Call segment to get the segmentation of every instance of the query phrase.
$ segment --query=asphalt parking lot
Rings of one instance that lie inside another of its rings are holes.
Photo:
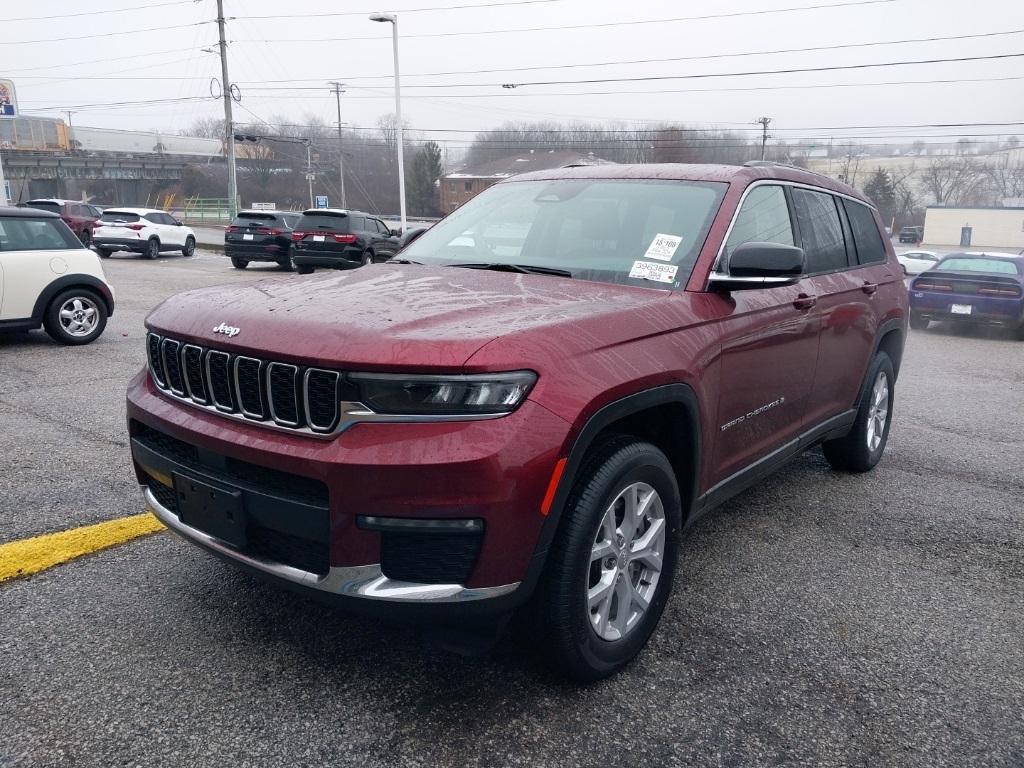
[[[813,451],[700,522],[686,538],[672,600],[650,646],[623,675],[584,689],[565,683],[517,641],[507,640],[488,658],[463,658],[439,651],[413,631],[346,615],[255,581],[164,531],[0,586],[0,765],[5,766],[696,766],[1024,766],[1024,344],[1003,331],[933,327],[909,337],[887,454],[875,472],[859,476],[837,474]],[[127,381],[143,364],[143,316],[165,296],[195,286],[283,275],[270,265],[233,271],[224,257],[201,251],[192,261],[166,255],[155,262],[116,256],[103,264],[117,291],[118,309],[101,340],[84,348],[60,348],[41,332],[0,339],[0,544],[143,511],[130,466],[122,406]]]

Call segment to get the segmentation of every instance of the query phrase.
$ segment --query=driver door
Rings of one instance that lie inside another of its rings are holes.
[[[820,324],[813,287],[805,277],[795,285],[711,293],[711,303],[719,314],[718,331],[722,338],[717,419],[713,427],[715,435],[711,484],[716,485],[800,436],[816,370]],[[725,245],[717,269],[726,273],[730,253],[737,245],[747,242],[795,243],[789,192],[784,186],[769,184],[754,187],[743,201]]]

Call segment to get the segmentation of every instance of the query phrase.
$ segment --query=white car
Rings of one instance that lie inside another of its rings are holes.
[[[114,308],[114,295],[95,253],[85,247],[58,215],[37,209],[0,207],[0,332],[29,331],[42,326],[54,340],[67,345],[87,344],[100,336]]]
[[[141,254],[155,260],[161,252],[177,251],[187,258],[195,254],[196,240],[193,230],[164,211],[144,208],[109,208],[104,210],[93,232],[92,242],[101,257],[106,258],[114,251],[123,250]]]
[[[939,254],[929,251],[916,250],[897,254],[897,260],[901,265],[905,275],[915,275],[932,268],[942,258]]]

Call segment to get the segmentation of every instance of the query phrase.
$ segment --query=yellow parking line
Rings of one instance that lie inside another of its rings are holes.
[[[164,526],[150,513],[144,513],[68,530],[0,544],[0,583],[11,579],[30,575],[90,553],[105,549],[138,537],[163,530]]]

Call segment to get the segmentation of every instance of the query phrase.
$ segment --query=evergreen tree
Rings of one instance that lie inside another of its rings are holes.
[[[863,189],[864,194],[873,201],[878,208],[884,223],[889,226],[895,213],[897,193],[892,179],[888,172],[878,167]]]
[[[443,174],[441,149],[436,142],[428,141],[419,150],[415,156],[409,186],[410,209],[418,215],[434,215],[438,213],[438,204],[435,183]]]

